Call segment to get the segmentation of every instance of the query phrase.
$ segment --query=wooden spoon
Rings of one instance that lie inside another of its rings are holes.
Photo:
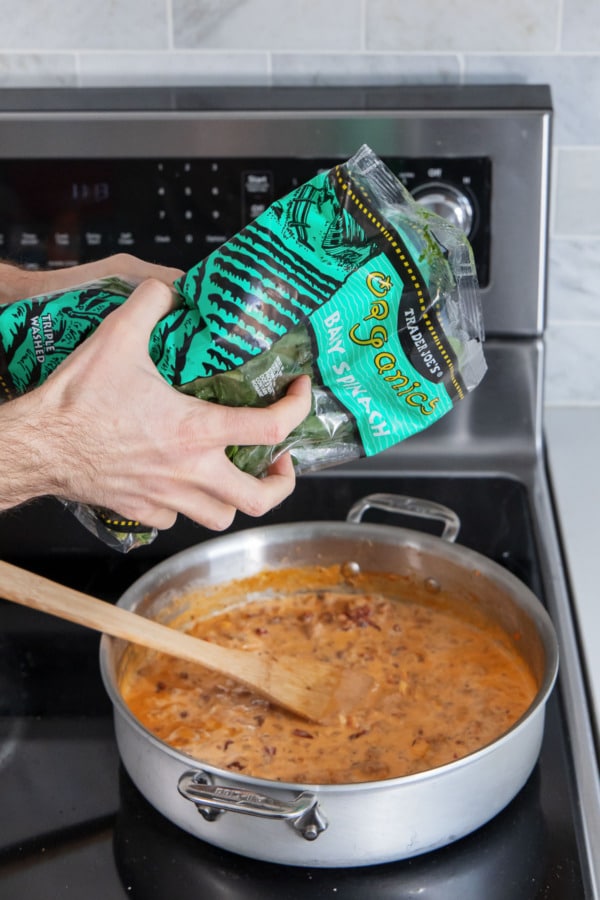
[[[359,702],[373,684],[369,676],[310,658],[279,657],[223,647],[186,634],[135,613],[67,587],[0,560],[0,597],[56,616],[113,636],[183,659],[199,664],[239,681],[274,703],[306,719],[320,721]]]

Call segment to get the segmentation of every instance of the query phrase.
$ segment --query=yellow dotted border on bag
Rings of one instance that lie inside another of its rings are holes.
[[[5,395],[5,399],[8,400],[12,399],[13,394],[9,386],[6,381],[2,375],[0,375],[0,387]]]
[[[459,399],[464,399],[464,392],[462,386],[457,378],[453,361],[443,345],[429,315],[423,289],[407,257],[391,232],[377,218],[343,178],[338,166],[336,170],[338,183],[341,188],[358,208],[375,226],[386,239],[403,265],[411,281],[419,302],[423,315],[423,320],[440,354],[447,366]]]
[[[136,527],[134,528],[140,527],[141,523],[140,521],[118,518],[112,518],[102,511],[96,510],[97,514],[101,520],[106,526],[117,529],[129,528]]]

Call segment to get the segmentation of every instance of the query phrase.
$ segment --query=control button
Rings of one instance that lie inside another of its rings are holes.
[[[272,186],[272,183],[270,173],[252,172],[245,173],[244,190],[249,194],[270,194]]]
[[[133,233],[130,231],[121,231],[117,238],[117,244],[120,246],[130,246],[134,245],[135,241]]]
[[[228,238],[227,235],[221,234],[209,233],[205,235],[205,240],[206,244],[211,245],[220,245],[226,242]]]
[[[103,240],[103,236],[101,232],[93,231],[86,231],[84,234],[84,240],[86,245],[90,247],[97,247],[101,245]]]
[[[42,242],[40,236],[37,232],[29,231],[22,231],[20,237],[20,245],[23,247],[36,247],[40,246]]]
[[[445,182],[427,182],[414,189],[411,194],[419,204],[448,221],[462,230],[465,234],[469,235],[473,226],[474,212],[472,202],[464,192]]]
[[[242,173],[242,224],[244,225],[258,217],[261,213],[265,211],[272,201],[274,194],[274,177],[272,171],[261,171],[255,170]]]
[[[47,264],[49,268],[58,268],[71,266],[76,264],[78,260],[79,250],[79,237],[76,233],[60,230],[54,230],[50,234],[46,249],[47,255]]]
[[[47,263],[47,233],[33,224],[14,227],[7,234],[9,245],[6,249],[6,254],[10,257],[18,255],[19,261],[23,264],[37,268],[40,266],[45,267]]]

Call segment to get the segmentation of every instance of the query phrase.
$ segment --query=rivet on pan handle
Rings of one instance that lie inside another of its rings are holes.
[[[302,792],[290,801],[279,800],[248,789],[225,785],[213,784],[210,774],[200,771],[184,773],[178,781],[178,790],[181,795],[195,804],[199,813],[208,821],[214,821],[225,812],[233,812],[265,818],[282,819],[289,823],[305,840],[313,841],[329,826],[327,820],[320,809],[316,796],[309,792]]]
[[[441,537],[452,543],[456,538],[460,529],[460,519],[454,511],[447,507],[433,501],[388,493],[373,493],[356,502],[349,511],[346,518],[348,522],[360,523],[365,512],[371,508],[397,514],[409,515],[432,520],[441,521],[444,525]]]

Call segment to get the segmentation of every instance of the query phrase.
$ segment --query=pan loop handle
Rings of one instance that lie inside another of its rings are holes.
[[[211,775],[202,771],[184,773],[178,781],[178,791],[186,799],[194,803],[199,813],[208,821],[214,821],[225,812],[233,812],[265,818],[286,820],[305,840],[313,841],[328,827],[328,822],[319,807],[317,797],[309,792],[302,792],[289,801],[280,800],[248,789],[226,785],[214,784]]]
[[[440,521],[444,526],[441,537],[450,542],[455,541],[460,529],[460,520],[457,514],[449,508],[433,501],[388,493],[375,493],[366,496],[354,504],[349,511],[346,518],[349,523],[360,523],[365,512],[372,508],[391,513],[410,515],[426,519]]]

